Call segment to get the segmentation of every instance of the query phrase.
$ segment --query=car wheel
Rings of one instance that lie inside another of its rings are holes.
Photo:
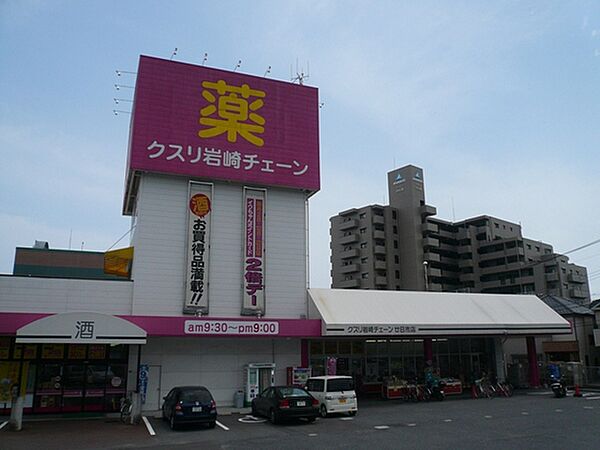
[[[174,414],[170,417],[169,423],[171,430],[175,430],[176,428],[176,424]]]
[[[270,422],[273,424],[277,424],[278,422],[278,418],[276,413],[274,409],[271,409],[269,415]]]
[[[323,403],[320,408],[320,413],[321,417],[326,418],[328,413],[327,412],[326,406]]]
[[[216,424],[216,421],[212,421],[214,422],[209,422],[208,424],[208,428],[213,429],[211,428],[215,428]]]
[[[351,416],[355,416],[357,412],[358,411],[349,411],[349,415]]]

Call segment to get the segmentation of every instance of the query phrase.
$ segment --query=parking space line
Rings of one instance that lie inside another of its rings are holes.
[[[341,418],[340,419],[340,420],[345,421],[350,421],[355,419],[352,417],[343,417]]]
[[[592,406],[584,406],[584,409],[594,409],[594,407]]]
[[[227,431],[231,430],[229,428],[218,421],[216,421],[216,424],[220,427],[226,431]]]
[[[8,421],[6,421],[1,424],[0,425],[0,429],[1,429],[7,425],[8,423]]]
[[[491,415],[485,415],[484,418],[489,419],[493,418],[492,417]]]
[[[142,419],[146,427],[148,432],[151,436],[155,436],[156,434],[152,426],[146,416],[142,416]]]
[[[522,411],[521,414],[524,415],[529,415],[529,413],[525,411]]]
[[[375,429],[380,430],[385,430],[390,428],[389,426],[385,425],[380,425],[378,426],[374,426]]]
[[[596,396],[592,397],[587,397],[584,399],[589,400],[600,400],[600,396]]]
[[[452,422],[452,419],[444,419],[444,422],[448,423]]]
[[[410,427],[414,427],[418,424],[414,423],[408,423],[407,426]]]
[[[561,409],[556,409],[555,412],[560,413],[564,411]]]
[[[318,435],[317,433],[311,433],[307,435],[310,437],[314,437]]]

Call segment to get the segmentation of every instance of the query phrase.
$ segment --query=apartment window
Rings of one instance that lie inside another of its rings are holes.
[[[551,250],[549,249],[545,249],[545,254],[550,254],[551,252]]]
[[[361,276],[362,279],[368,279],[368,275],[370,274],[367,273],[362,273]]]
[[[512,226],[508,228],[510,228],[510,231],[513,231],[513,227]]]
[[[352,250],[352,246],[344,246],[343,250],[345,251]]]
[[[395,254],[394,259],[395,264],[399,264],[399,257],[400,256],[396,255]]]
[[[540,252],[540,248],[541,247],[537,246],[535,248],[537,252]]]
[[[396,234],[398,233],[397,226],[394,225],[393,228],[393,233]]]
[[[398,279],[400,278],[400,274],[398,270],[396,270],[395,273],[395,278]]]
[[[362,212],[364,213],[360,213],[359,216],[360,219],[364,219],[366,217],[366,213]]]
[[[393,210],[392,213],[392,218],[395,219],[397,218],[397,214],[395,210]]]
[[[565,268],[561,268],[563,274],[566,274],[566,269]]]
[[[367,244],[365,242],[361,242],[363,243],[360,243],[360,248],[362,249],[366,248]]]
[[[567,283],[563,283],[563,287],[564,289],[568,289],[568,284]]]
[[[499,227],[499,224],[498,223],[494,223],[496,229],[500,228]]]
[[[529,244],[527,244],[527,249],[531,250],[532,248],[533,247]]]
[[[362,257],[360,261],[361,263],[362,264],[366,264],[368,262],[368,258],[367,257],[363,257],[363,259]]]
[[[365,234],[366,232],[366,228],[360,228],[359,232],[361,233],[359,234]]]
[[[344,280],[349,281],[347,280],[351,280],[353,279],[351,275],[346,275],[344,278]]]
[[[395,249],[399,248],[398,247],[398,241],[396,240],[394,240],[394,244],[393,244]]]

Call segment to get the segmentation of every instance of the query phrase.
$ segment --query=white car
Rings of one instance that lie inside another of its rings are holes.
[[[306,385],[306,390],[319,401],[319,410],[322,417],[326,417],[329,413],[348,413],[353,417],[357,412],[357,399],[354,387],[353,377],[347,376],[319,376],[308,378]]]

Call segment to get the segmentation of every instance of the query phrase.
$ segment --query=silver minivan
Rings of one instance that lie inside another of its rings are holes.
[[[357,400],[354,385],[353,378],[349,376],[318,376],[307,379],[306,390],[320,402],[319,410],[322,417],[326,417],[329,413],[348,413],[353,417],[357,412]]]

